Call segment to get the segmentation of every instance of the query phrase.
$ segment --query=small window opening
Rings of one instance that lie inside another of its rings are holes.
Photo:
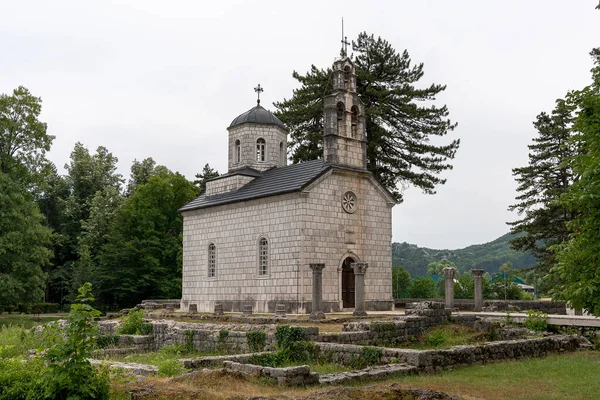
[[[216,247],[214,243],[210,243],[208,249],[208,277],[215,277],[216,275]]]
[[[236,163],[240,163],[241,159],[241,145],[240,140],[236,140],[235,145],[235,161]]]
[[[259,240],[259,275],[262,276],[268,275],[269,254],[268,247],[268,240],[264,237]]]
[[[256,145],[256,160],[259,162],[264,162],[265,160],[265,153],[266,143],[264,139],[261,138],[257,140]]]

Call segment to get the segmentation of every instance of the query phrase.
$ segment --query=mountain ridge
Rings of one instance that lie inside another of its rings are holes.
[[[461,272],[467,271],[471,269],[482,269],[490,273],[495,273],[502,264],[510,261],[515,269],[529,268],[535,265],[537,261],[535,257],[529,253],[517,251],[510,248],[509,241],[515,236],[508,233],[488,243],[471,245],[461,249],[452,250],[444,249],[433,249],[404,242],[400,243],[396,242],[392,243],[392,261],[394,266],[401,266],[407,269],[413,277],[421,276],[427,274],[427,265],[431,262],[446,258],[455,263]]]

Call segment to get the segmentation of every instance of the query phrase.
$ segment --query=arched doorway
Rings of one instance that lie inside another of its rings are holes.
[[[357,261],[352,257],[348,257],[344,259],[342,266],[342,278],[341,287],[343,308],[355,308],[355,281],[354,272],[351,264]]]

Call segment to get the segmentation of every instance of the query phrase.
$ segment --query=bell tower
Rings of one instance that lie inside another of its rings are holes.
[[[356,91],[356,80],[355,67],[349,57],[343,57],[333,62],[333,93],[324,97],[324,158],[326,162],[366,169],[366,150],[365,117],[364,106],[360,100]]]

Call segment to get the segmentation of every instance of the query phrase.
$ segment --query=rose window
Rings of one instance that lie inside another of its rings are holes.
[[[353,213],[356,211],[357,207],[357,198],[356,194],[351,191],[347,191],[342,197],[342,207],[346,213]]]

